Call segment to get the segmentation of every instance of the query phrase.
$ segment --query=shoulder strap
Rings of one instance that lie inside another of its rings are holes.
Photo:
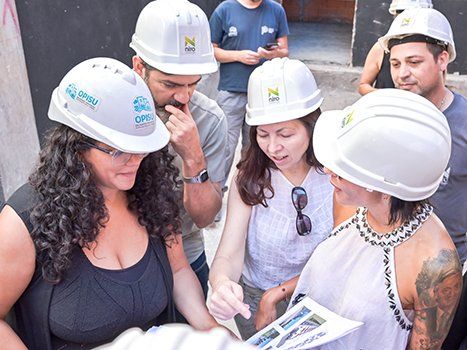
[[[165,317],[160,318],[160,323],[171,323],[176,322],[175,310],[175,306],[173,298],[173,276],[171,268],[168,259],[163,238],[158,238],[150,237],[150,243],[155,254],[162,267],[163,275],[165,283],[167,295],[168,295],[168,304],[167,311]]]

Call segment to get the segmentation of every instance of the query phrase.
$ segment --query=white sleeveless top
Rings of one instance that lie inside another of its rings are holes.
[[[299,236],[296,229],[296,221],[297,213],[292,202],[291,192],[294,186],[279,170],[271,169],[271,183],[274,190],[274,196],[267,201],[268,207],[257,205],[253,206],[249,222],[246,244],[243,277],[245,283],[250,286],[266,290],[275,286],[299,274],[302,270],[316,246],[327,237],[332,230],[333,224],[333,188],[329,181],[329,176],[319,173],[312,167],[301,185],[307,192],[308,203],[302,212],[310,217],[312,224],[312,232],[306,236]]]
[[[413,219],[390,233],[383,235],[378,234],[367,224],[365,208],[359,208],[354,216],[335,229],[329,238],[317,247],[302,273],[292,299],[292,304],[303,295],[307,295],[330,310],[344,317],[354,320],[364,322],[364,326],[349,334],[318,349],[361,349],[365,350],[382,349],[406,349],[412,326],[413,311],[408,317],[403,310],[397,289],[394,260],[394,248],[410,238],[421,226],[424,221],[431,215],[433,208],[426,204],[417,213]]]

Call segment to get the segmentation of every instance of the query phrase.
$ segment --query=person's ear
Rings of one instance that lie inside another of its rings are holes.
[[[132,58],[132,60],[133,70],[139,75],[143,78],[144,78],[145,68],[142,60],[139,56],[135,55]]]
[[[449,54],[446,50],[439,54],[439,55],[437,60],[441,71],[446,71],[449,61]]]

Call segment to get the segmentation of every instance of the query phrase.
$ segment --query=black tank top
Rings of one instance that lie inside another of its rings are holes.
[[[51,349],[88,349],[111,341],[128,328],[137,327],[144,329],[161,324],[158,317],[163,311],[172,307],[172,277],[167,275],[167,268],[170,269],[166,255],[157,253],[161,251],[161,242],[149,239],[148,247],[142,259],[131,267],[121,270],[108,270],[96,267],[88,260],[81,248],[77,246],[71,257],[71,266],[66,272],[61,282],[51,287],[50,299],[46,301],[42,300],[48,307],[48,319]],[[34,191],[28,183],[16,191],[6,204],[13,208],[23,221],[31,233],[32,227],[29,217],[35,199]],[[47,283],[39,276],[36,269],[35,277],[23,295],[32,293],[29,289],[38,283]],[[22,302],[23,296],[18,302]]]
[[[375,84],[374,87],[377,88],[394,88],[395,86],[392,79],[390,69],[390,54],[386,52],[384,52],[383,60],[382,61],[381,68],[376,78]]]

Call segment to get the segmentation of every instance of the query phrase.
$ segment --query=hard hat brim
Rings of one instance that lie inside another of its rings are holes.
[[[160,119],[156,115],[155,120],[155,127],[153,132],[147,135],[130,135],[107,127],[97,122],[83,114],[74,115],[61,106],[59,102],[58,91],[57,87],[53,93],[48,112],[49,119],[64,124],[85,135],[98,141],[106,144],[123,152],[132,153],[148,153],[158,151],[168,144],[170,137],[170,133]]]
[[[420,33],[407,33],[409,34],[393,35],[386,35],[382,37],[379,38],[378,41],[383,50],[387,52],[391,52],[388,48],[388,44],[391,39],[401,39],[405,37],[415,35]],[[456,58],[456,52],[454,47],[449,43],[447,43],[447,51],[449,55],[449,63],[453,62]]]
[[[218,65],[213,55],[210,62],[197,63],[195,62],[177,62],[176,57],[169,57],[161,52],[158,56],[153,53],[149,52],[150,48],[145,47],[134,35],[132,41],[129,45],[144,62],[164,73],[178,75],[202,75],[215,73],[218,69]],[[155,56],[160,58],[160,62],[150,58]],[[175,60],[175,62],[161,62],[164,61]]]
[[[247,111],[245,121],[248,125],[252,126],[272,124],[301,118],[313,112],[318,109],[321,105],[324,99],[323,97],[320,97],[318,102],[307,108],[294,111],[284,111],[279,113],[272,111],[262,116],[251,116],[251,111],[249,112],[247,106]]]

